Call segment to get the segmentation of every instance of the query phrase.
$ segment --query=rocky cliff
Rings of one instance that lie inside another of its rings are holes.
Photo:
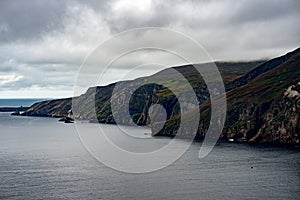
[[[226,93],[227,99],[227,116],[224,129],[221,135],[221,139],[228,140],[264,143],[293,144],[299,144],[300,136],[300,48],[279,59],[283,62],[278,62],[278,59],[271,60],[246,74],[245,77],[249,77],[249,74],[254,74],[256,70],[261,70],[265,65],[269,66],[273,66],[263,73],[258,75],[253,79],[248,81],[248,83],[239,87],[230,90]],[[210,102],[208,101],[200,105],[201,113],[201,120],[199,124],[198,136],[203,137],[209,125],[210,113]],[[158,135],[175,135],[180,121],[180,117],[174,117],[168,120],[164,128]],[[238,81],[235,80],[228,85],[230,86]],[[194,116],[187,116],[192,119]],[[242,77],[236,80],[242,79]]]
[[[292,143],[292,144],[299,143],[300,137],[300,67],[300,51],[296,50],[285,62],[276,66],[277,67],[260,75],[247,84],[227,93],[228,105],[228,113],[227,120],[222,137],[225,138],[232,138],[236,140],[241,140],[253,142]]]
[[[227,93],[228,107],[227,119],[225,125],[221,138],[239,141],[289,143],[295,144],[299,143],[299,84],[300,80],[299,67],[299,49],[285,55],[266,62],[216,62],[217,65],[224,81]],[[23,115],[32,116],[61,117],[69,116],[76,119],[87,120],[103,123],[116,123],[112,115],[111,102],[117,100],[121,96],[127,97],[130,92],[138,85],[142,85],[132,94],[129,105],[131,118],[121,118],[121,124],[128,124],[135,123],[139,125],[150,125],[151,121],[149,117],[149,108],[154,104],[160,104],[166,109],[167,121],[163,128],[157,135],[174,136],[180,122],[180,106],[176,97],[168,87],[178,87],[181,95],[188,104],[190,96],[181,79],[176,78],[175,71],[181,73],[185,79],[189,82],[196,94],[201,111],[201,121],[199,125],[198,137],[204,136],[209,123],[210,115],[209,95],[207,87],[199,73],[191,65],[187,65],[164,70],[149,77],[144,77],[129,81],[118,83],[119,88],[118,95],[112,95],[114,89],[116,84],[109,85],[90,88],[86,93],[73,99],[73,103],[76,108],[76,112],[72,112],[72,98],[40,102],[35,104],[28,109]],[[157,84],[145,84],[149,78],[155,79],[157,77],[164,80],[164,86]],[[114,107],[116,113],[123,109],[125,106],[121,103]],[[193,120],[193,114],[187,112],[186,116]],[[159,127],[160,122],[155,124],[151,124],[152,128]],[[196,68],[202,65],[194,65]]]

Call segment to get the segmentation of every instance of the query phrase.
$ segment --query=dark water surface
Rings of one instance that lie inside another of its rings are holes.
[[[259,147],[237,144],[218,144],[206,158],[198,160],[199,143],[194,143],[180,159],[165,169],[152,173],[137,175],[127,174],[113,170],[96,161],[83,147],[79,139],[73,124],[58,123],[57,119],[24,117],[12,117],[7,113],[0,113],[0,199],[124,199],[176,199],[180,200],[187,199],[274,199],[299,199],[300,193],[300,150],[270,147]],[[169,139],[162,139],[149,139],[149,143],[153,144],[165,142],[169,142]],[[113,126],[107,126],[110,131],[116,128]]]

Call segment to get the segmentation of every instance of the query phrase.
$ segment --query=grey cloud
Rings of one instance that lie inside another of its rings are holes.
[[[48,32],[57,31],[61,31],[64,27],[63,21],[67,14],[66,10],[68,6],[77,5],[84,5],[89,6],[98,11],[104,11],[107,7],[107,1],[101,0],[102,1],[92,0],[85,1],[75,0],[65,0],[67,1],[55,0],[48,1],[46,0],[33,0],[29,1],[15,0],[0,0],[0,43],[15,42],[21,40],[24,42],[28,42],[28,40],[35,40],[39,39]]]
[[[6,30],[1,32],[0,40],[3,44],[3,42],[13,42],[17,40],[35,40],[39,38],[42,33],[52,30],[53,28],[58,29],[60,28],[60,22],[64,15],[66,5],[66,1],[60,1],[56,0],[52,1],[43,1],[35,0],[31,1],[9,0],[2,0],[0,3],[0,24],[6,27]]]
[[[71,88],[72,83],[78,69],[85,56],[102,41],[119,32],[134,28],[154,26],[155,27],[164,27],[177,30],[194,38],[206,48],[214,60],[247,60],[274,57],[294,49],[300,45],[299,41],[300,29],[298,20],[300,16],[300,4],[298,0],[268,0],[264,1],[256,0],[153,0],[149,7],[144,8],[137,5],[131,5],[124,8],[116,8],[117,1],[93,0],[84,1],[76,0],[61,1],[57,0],[50,1],[34,0],[30,1],[12,0],[1,0],[0,5],[0,73],[15,73],[24,77],[10,85],[5,86],[8,91],[17,88],[29,88],[35,85],[43,87]],[[133,65],[151,62],[151,53],[148,57],[139,56],[120,60],[116,69],[127,69]],[[153,37],[153,43],[165,43],[173,38],[165,37]],[[156,53],[152,58],[165,61],[169,58]],[[116,52],[117,46],[107,50],[108,54]],[[143,35],[136,35],[134,39],[138,41],[143,40]],[[170,42],[175,46],[184,46],[174,41]],[[115,78],[112,72],[111,81]],[[146,1],[136,1],[137,4]],[[5,91],[4,86],[0,90]]]
[[[278,0],[268,0],[264,1],[258,0],[243,0],[239,1],[233,0],[190,0],[186,1],[176,0],[175,1],[169,0],[160,1],[154,0],[150,9],[149,12],[140,12],[133,10],[124,10],[120,13],[114,13],[112,9],[111,11],[106,13],[105,18],[109,23],[110,28],[115,32],[119,32],[133,28],[149,26],[160,27],[174,27],[176,24],[184,27],[189,27],[198,31],[208,31],[215,32],[224,29],[232,29],[233,32],[241,26],[250,23],[266,23],[266,28],[268,28],[268,23],[275,20],[280,20],[285,18],[287,23],[291,15],[293,23],[297,23],[297,18],[300,18],[300,12],[299,14],[300,4],[298,0],[288,0],[284,1]]]
[[[62,87],[72,89],[72,85],[74,80],[74,73],[64,73],[63,75],[58,73],[50,73],[48,74],[42,71],[34,71],[29,74],[27,73],[21,73],[17,75],[21,77],[23,77],[19,79],[10,83],[3,85],[1,85],[0,90],[8,90],[21,89],[28,88],[32,86],[47,87],[51,86],[52,87]]]
[[[280,0],[263,0],[265,1],[257,0],[248,1],[246,0],[240,0],[242,1],[238,1],[235,13],[232,17],[231,21],[241,23],[257,21],[267,21],[274,20],[288,16],[294,15],[299,16],[299,14],[300,4],[298,0],[288,0],[284,1]]]

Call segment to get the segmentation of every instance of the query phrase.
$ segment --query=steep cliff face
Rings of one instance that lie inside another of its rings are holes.
[[[225,138],[231,138],[238,140],[255,142],[290,143],[299,143],[300,135],[300,122],[299,120],[300,112],[300,52],[298,49],[290,58],[280,65],[273,69],[259,76],[247,84],[228,93],[228,113],[227,120],[222,137]]]
[[[270,70],[257,76],[257,77],[242,86],[227,92],[227,115],[224,129],[221,135],[222,139],[228,140],[267,143],[294,144],[299,144],[300,134],[300,123],[299,119],[300,115],[300,49],[289,54],[289,58],[279,65],[276,59],[275,61],[278,65]],[[201,112],[201,121],[199,125],[198,137],[203,137],[208,127],[210,119],[210,101],[204,103],[200,106]],[[177,116],[168,120],[165,126],[157,135],[174,136],[181,119]],[[193,120],[193,115],[190,114],[189,118]],[[274,65],[269,62],[268,65]]]
[[[234,109],[238,112],[234,113],[234,112],[229,113],[227,122],[221,138],[228,139],[230,138],[236,141],[244,141],[266,143],[286,143],[295,144],[299,143],[300,136],[299,117],[300,111],[299,97],[292,97],[282,96],[282,99],[278,99],[267,102],[260,104],[256,102],[251,103],[247,104],[237,104],[233,106],[230,110]]]

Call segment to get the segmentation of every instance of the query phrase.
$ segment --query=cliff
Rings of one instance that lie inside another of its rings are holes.
[[[260,70],[266,66],[273,66],[266,71],[258,75],[246,84],[231,90],[226,93],[227,99],[227,116],[224,128],[220,139],[244,142],[290,144],[299,144],[300,136],[300,48],[283,57],[269,61],[243,76],[248,78],[251,74],[255,74],[255,70]],[[210,113],[210,102],[208,101],[200,105],[201,113],[201,119],[199,125],[198,136],[203,137],[209,125]],[[158,135],[174,136],[181,119],[177,116],[168,120],[164,128]],[[237,80],[244,80],[242,77],[230,83],[229,86],[237,83]],[[192,119],[194,116],[188,116]],[[278,60],[283,61],[278,63]]]
[[[299,126],[299,74],[299,49],[285,55],[266,62],[261,61],[253,62],[216,62],[223,79],[227,93],[228,112],[224,130],[220,139],[232,139],[237,141],[299,144],[299,134],[300,130]],[[186,102],[189,102],[190,95],[182,83],[183,80],[175,78],[174,70],[182,74],[189,82],[197,96],[201,111],[201,120],[199,124],[198,137],[203,137],[208,125],[210,117],[210,106],[209,95],[207,87],[199,73],[190,65],[186,65],[164,70],[153,75],[119,83],[120,87],[117,95],[111,95],[116,84],[112,84],[105,86],[100,86],[89,88],[87,92],[79,97],[75,97],[73,102],[77,109],[73,114],[72,109],[72,98],[40,102],[33,105],[25,112],[21,115],[32,116],[61,117],[69,116],[76,119],[89,120],[93,122],[108,123],[114,124],[116,120],[112,117],[111,104],[111,100],[115,100],[120,96],[126,96],[138,85],[144,85],[135,91],[131,98],[129,106],[131,118],[122,118],[121,123],[129,125],[133,122],[139,125],[150,125],[149,110],[150,106],[154,104],[160,104],[166,109],[167,121],[163,128],[157,135],[174,136],[180,122],[180,106],[176,97],[167,87],[171,86],[179,87],[181,94]],[[157,84],[145,84],[149,78],[155,79],[157,77],[164,80],[164,86]],[[123,109],[124,105],[120,104],[114,108],[117,113]],[[151,125],[153,129],[160,126],[160,122]],[[187,112],[186,116],[193,119],[193,115]],[[194,65],[196,68],[202,65]],[[95,104],[91,104],[95,98]]]

